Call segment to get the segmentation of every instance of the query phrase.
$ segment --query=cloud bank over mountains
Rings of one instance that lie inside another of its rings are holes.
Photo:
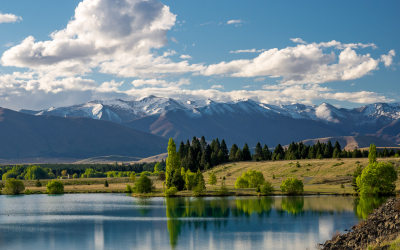
[[[156,0],[122,0],[118,1],[106,0],[84,0],[76,7],[74,17],[69,21],[65,29],[54,31],[48,41],[38,41],[32,36],[25,37],[21,43],[6,50],[1,57],[1,66],[21,68],[11,74],[0,74],[0,105],[16,109],[25,107],[29,104],[33,108],[44,108],[53,105],[69,105],[71,101],[82,102],[88,99],[113,98],[137,98],[147,95],[154,95],[177,98],[194,99],[210,98],[216,100],[227,101],[235,99],[249,98],[268,103],[309,103],[321,99],[332,99],[357,103],[388,102],[393,100],[377,93],[365,91],[336,93],[333,89],[320,86],[324,83],[357,79],[370,74],[379,69],[379,64],[389,67],[393,65],[394,49],[374,60],[370,54],[357,54],[356,49],[371,48],[376,50],[377,45],[360,43],[344,44],[334,40],[320,43],[308,43],[299,38],[291,38],[298,45],[284,48],[236,50],[229,52],[237,54],[245,52],[260,53],[252,59],[240,59],[208,65],[204,63],[189,63],[190,55],[185,54],[175,57],[178,53],[173,50],[164,50],[169,41],[167,34],[176,24],[176,14],[172,13],[169,7]],[[223,86],[215,83],[211,88],[198,87],[186,88],[192,84],[190,77],[207,77],[256,78],[255,82],[262,81],[256,79],[279,78],[277,85],[266,85],[257,90],[241,90],[223,91]],[[131,80],[98,82],[90,78],[93,73],[99,73],[118,78],[135,78]],[[23,19],[12,14],[0,14],[0,23],[18,21]],[[240,24],[242,20],[230,20],[226,24]],[[128,89],[122,87],[124,83],[132,83]],[[330,48],[332,52],[325,52],[326,48]],[[172,42],[178,42],[175,38],[171,37]]]

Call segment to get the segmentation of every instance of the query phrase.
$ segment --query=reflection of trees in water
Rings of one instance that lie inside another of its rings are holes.
[[[235,217],[240,217],[244,216],[248,217],[252,214],[254,213],[258,215],[258,217],[263,217],[264,215],[268,216],[275,201],[276,200],[270,197],[260,197],[262,198],[252,199],[254,198],[246,199],[236,199],[235,204],[236,202],[236,209],[232,209],[232,215]]]
[[[285,211],[294,215],[299,213],[303,211],[304,203],[304,197],[293,197],[289,196],[287,197],[283,197],[281,203],[281,207],[282,211]]]
[[[180,233],[183,227],[187,225],[190,229],[192,226],[196,229],[202,228],[206,231],[208,222],[212,222],[215,228],[221,228],[222,225],[226,226],[228,222],[227,220],[218,220],[218,218],[224,218],[229,217],[230,211],[229,201],[227,198],[211,199],[212,200],[201,198],[166,198],[166,214],[168,219],[167,224],[170,240],[171,248],[174,248],[177,244]],[[201,220],[201,218],[217,218],[214,220]],[[183,218],[196,218],[193,220],[186,220]]]
[[[363,197],[355,199],[354,206],[354,210],[357,216],[362,219],[367,219],[368,215],[373,212],[374,209],[377,208],[383,204],[387,199],[387,197]]]
[[[137,206],[140,206],[138,210],[139,212],[142,216],[146,215],[150,212],[152,208],[150,207],[152,206],[154,201],[150,198],[144,198],[140,199],[136,199],[135,201],[135,205]],[[129,195],[128,193],[127,195]]]

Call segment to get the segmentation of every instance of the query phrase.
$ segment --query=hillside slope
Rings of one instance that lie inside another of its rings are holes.
[[[167,139],[159,136],[125,127],[116,123],[85,118],[68,118],[52,116],[36,116],[13,111],[8,109],[0,108],[0,159],[14,159],[40,157],[51,158],[70,158],[81,159],[104,155],[113,155],[132,156],[142,158],[148,157],[166,152],[167,143]]]

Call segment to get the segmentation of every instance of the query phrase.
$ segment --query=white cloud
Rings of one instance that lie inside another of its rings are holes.
[[[74,17],[63,30],[53,32],[49,41],[35,41],[34,37],[30,36],[24,39],[22,43],[11,48],[4,53],[1,59],[3,66],[12,66],[33,69],[43,74],[66,75],[72,76],[90,73],[93,68],[98,68],[101,73],[113,74],[124,77],[158,77],[170,74],[179,74],[196,71],[203,68],[202,64],[190,65],[185,61],[181,62],[172,62],[166,55],[158,56],[150,50],[160,48],[167,43],[166,33],[175,24],[176,16],[170,12],[169,7],[157,1],[123,0],[116,2],[112,0],[83,0],[76,9]]]
[[[246,89],[252,87],[248,85],[249,86],[243,86],[242,88]]]
[[[276,77],[282,77],[281,83],[288,84],[322,83],[334,81],[341,81],[355,79],[359,78],[370,73],[378,68],[379,59],[375,59],[371,58],[370,54],[360,55],[355,52],[350,46],[345,46],[339,42],[334,41],[322,44],[300,44],[294,47],[288,47],[280,50],[276,48],[265,51],[253,59],[234,60],[229,62],[223,62],[207,66],[206,70],[200,73],[207,76],[216,75],[235,77],[257,77],[261,76]],[[337,58],[334,52],[328,53],[324,53],[323,47],[344,48]]]
[[[253,49],[239,50],[231,51],[228,53],[254,53],[258,52],[257,53],[261,52],[266,51],[266,49],[256,50],[254,47]]]
[[[2,14],[0,11],[0,23],[11,23],[20,21],[23,19],[19,16],[17,16],[13,14]]]
[[[227,24],[239,24],[243,22],[243,21],[239,19],[240,20],[231,20],[227,21]]]
[[[149,79],[145,80],[143,79],[139,79],[132,81],[133,86],[136,87],[150,86],[155,87],[157,86],[162,87],[176,87],[184,85],[190,85],[191,83],[190,79],[182,78],[177,82],[169,82],[165,80],[155,79]]]
[[[14,45],[14,43],[10,42],[2,46],[5,47],[10,47]]]
[[[389,55],[381,55],[381,61],[384,62],[385,67],[387,67],[391,66],[393,61],[393,57],[395,56],[395,50],[390,50],[388,54]]]
[[[178,44],[178,42],[176,38],[174,37],[169,38],[172,39],[170,40]]]
[[[296,43],[308,44],[306,43],[308,42],[306,42],[300,38],[290,38],[290,40]]]
[[[265,80],[265,77],[261,77],[254,79],[254,82],[261,82]]]
[[[224,89],[224,86],[220,85],[214,85],[210,88],[215,89]]]
[[[191,59],[193,58],[189,55],[184,55],[183,53],[180,57],[180,58],[185,59]]]

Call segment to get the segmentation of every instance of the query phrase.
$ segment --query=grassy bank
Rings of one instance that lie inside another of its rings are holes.
[[[279,187],[282,181],[290,177],[295,177],[302,180],[304,184],[305,195],[322,194],[320,195],[343,194],[353,195],[354,193],[351,183],[353,171],[359,165],[365,167],[368,163],[368,159],[364,158],[336,159],[279,161],[225,163],[203,173],[206,183],[208,183],[209,174],[214,171],[218,181],[216,185],[206,185],[206,196],[214,196],[216,192],[215,190],[220,187],[221,180],[225,177],[225,181],[230,195],[257,195],[254,188],[242,189],[234,189],[236,178],[249,169],[260,171],[263,173],[266,180],[271,182],[277,191],[274,193],[278,195],[282,194]],[[125,192],[126,184],[134,185],[126,176],[119,178],[90,178],[68,179],[60,180],[65,184],[65,193]],[[41,180],[42,187],[35,187],[35,181],[24,181],[25,187],[34,192],[45,192],[48,180]],[[163,182],[157,180],[157,177],[150,177],[153,181],[156,188],[155,192],[145,196],[164,196],[162,191],[163,187]],[[397,171],[400,164],[400,159],[396,158],[382,158],[377,161],[390,162],[394,165]],[[176,194],[179,196],[192,196],[192,191],[181,191]],[[396,184],[396,191],[400,192],[400,179]],[[107,180],[109,187],[104,187],[104,182]],[[300,167],[295,166],[299,161]],[[343,183],[344,188],[340,187]]]

